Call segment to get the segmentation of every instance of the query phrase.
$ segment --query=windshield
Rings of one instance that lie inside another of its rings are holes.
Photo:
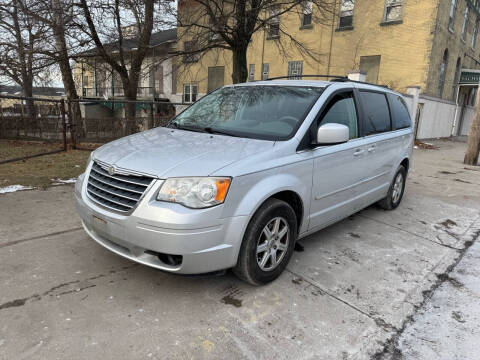
[[[204,97],[192,105],[174,119],[170,126],[188,130],[222,134],[234,136],[271,140],[285,140],[292,137],[324,89],[315,87],[281,86],[238,86],[221,88]]]

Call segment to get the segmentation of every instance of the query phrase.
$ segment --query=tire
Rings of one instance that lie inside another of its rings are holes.
[[[297,234],[297,220],[295,212],[290,205],[282,200],[271,198],[266,201],[256,212],[250,221],[244,235],[237,263],[233,270],[237,277],[253,285],[261,285],[266,284],[276,279],[282,273],[289,261],[293,253]],[[274,252],[276,257],[271,256]],[[277,229],[274,227],[278,224]]]
[[[396,209],[399,205],[403,197],[405,187],[406,179],[406,175],[407,173],[405,167],[402,165],[400,165],[396,172],[389,189],[387,196],[383,199],[378,202],[378,205],[383,209],[387,210],[391,210]]]

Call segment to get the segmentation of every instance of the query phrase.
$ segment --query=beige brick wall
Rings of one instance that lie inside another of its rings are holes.
[[[263,32],[256,33],[248,52],[248,63],[255,63],[255,79],[260,80],[262,59],[270,65],[270,77],[287,75],[288,61],[303,60],[303,74],[326,74],[345,75],[350,71],[358,69],[361,56],[381,55],[380,69],[378,82],[403,92],[411,85],[420,86],[424,92],[427,88],[427,78],[437,10],[437,0],[405,0],[402,22],[388,25],[383,24],[385,0],[369,0],[367,1],[357,1],[354,12],[353,29],[341,31],[337,29],[339,6],[339,1],[336,2],[334,26],[330,23],[314,24],[313,29],[300,29],[300,19],[298,14],[283,15],[281,19],[282,25],[287,27],[292,35],[317,54],[315,59],[302,55],[284,36],[280,44],[274,40],[264,40]],[[208,66],[225,66],[225,84],[231,83],[231,53],[224,50],[215,50],[203,56],[199,62],[184,68],[178,78],[178,91],[182,92],[183,84],[192,82],[199,83],[199,93],[206,93]]]

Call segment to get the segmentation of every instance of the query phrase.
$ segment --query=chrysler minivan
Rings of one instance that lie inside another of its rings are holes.
[[[100,244],[115,253],[136,262],[169,272],[183,274],[209,273],[232,268],[236,275],[247,282],[258,285],[267,283],[278,277],[289,263],[296,241],[375,203],[386,210],[395,209],[401,202],[411,161],[413,136],[410,116],[404,97],[386,88],[344,80],[333,81],[275,80],[225,86],[205,96],[175,117],[167,127],[156,128],[122,138],[102,146],[92,153],[85,172],[78,178],[75,188],[77,207],[86,233]]]

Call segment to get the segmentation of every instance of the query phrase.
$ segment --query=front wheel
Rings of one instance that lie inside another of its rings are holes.
[[[406,177],[406,170],[404,166],[400,165],[390,186],[387,196],[383,199],[378,202],[378,205],[382,208],[386,210],[392,210],[398,207],[403,197],[405,187]]]
[[[237,263],[233,270],[236,275],[243,280],[255,285],[260,285],[265,284],[274,280],[282,273],[291,257],[294,249],[297,233],[297,221],[295,213],[291,206],[284,201],[272,198],[267,200],[257,211],[251,220],[248,226],[244,236]]]

